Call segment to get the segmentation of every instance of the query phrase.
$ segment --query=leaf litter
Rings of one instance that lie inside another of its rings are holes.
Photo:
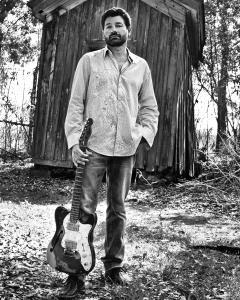
[[[95,248],[97,257],[96,268],[88,275],[85,292],[79,295],[79,299],[215,299],[240,299],[240,277],[239,256],[219,252],[212,249],[194,249],[193,245],[222,245],[239,246],[239,200],[235,193],[222,193],[220,189],[210,187],[197,180],[192,180],[161,186],[154,188],[140,184],[133,185],[126,201],[127,213],[126,256],[124,267],[132,278],[131,285],[124,287],[118,287],[105,284],[103,280],[103,268],[99,258],[103,255],[103,248],[105,228],[105,216],[106,204],[104,200],[106,189],[104,183],[99,194],[99,205],[97,211],[99,220],[95,233]],[[60,287],[66,275],[51,269],[46,262],[46,254],[47,246],[55,231],[54,212],[58,204],[70,208],[73,179],[44,177],[32,177],[30,171],[33,164],[1,164],[0,179],[1,183],[0,200],[0,298],[4,300],[11,299],[56,299],[54,295],[56,290]]]

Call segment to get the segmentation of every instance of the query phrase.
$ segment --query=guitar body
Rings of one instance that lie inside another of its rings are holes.
[[[60,206],[56,209],[55,213],[56,231],[53,238],[49,244],[47,251],[47,260],[51,267],[59,271],[70,274],[77,274],[88,273],[94,268],[95,264],[95,253],[93,245],[93,231],[96,225],[97,219],[96,215],[89,215],[87,222],[83,224],[79,221],[74,224],[74,230],[70,230],[68,229],[70,221],[69,218],[69,211],[65,208]],[[65,246],[68,240],[76,242],[75,251],[69,251]]]

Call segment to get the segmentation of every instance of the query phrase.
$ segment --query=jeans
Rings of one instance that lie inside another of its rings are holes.
[[[93,214],[96,210],[97,204],[97,193],[102,181],[105,172],[106,170],[107,188],[107,200],[106,223],[106,233],[104,246],[105,250],[105,256],[101,258],[106,270],[107,271],[115,267],[121,267],[123,262],[125,246],[124,245],[124,239],[126,223],[126,214],[124,202],[129,190],[131,181],[132,171],[135,161],[135,156],[121,157],[110,157],[99,154],[91,150],[92,154],[89,157],[89,161],[85,166],[82,187],[82,196],[80,205],[80,209],[85,212]]]

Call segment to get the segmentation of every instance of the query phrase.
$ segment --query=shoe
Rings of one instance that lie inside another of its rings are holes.
[[[118,267],[117,268],[113,268],[105,272],[105,280],[106,282],[115,284],[120,285],[128,285],[131,280],[131,278],[124,272],[122,268]]]
[[[63,287],[59,290],[57,295],[58,299],[72,299],[76,297],[80,291],[83,291],[85,286],[85,275],[78,276],[76,275],[69,275],[64,284],[63,283]]]

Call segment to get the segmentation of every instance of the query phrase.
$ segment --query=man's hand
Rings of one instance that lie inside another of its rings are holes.
[[[77,164],[86,165],[84,164],[90,160],[88,158],[92,153],[88,151],[85,153],[82,151],[81,150],[78,144],[77,144],[72,147],[72,160],[75,166],[77,167],[79,165]]]
[[[150,149],[150,147],[147,141],[143,136],[140,142],[140,145],[144,145],[143,146],[146,150],[147,151],[151,150]]]

